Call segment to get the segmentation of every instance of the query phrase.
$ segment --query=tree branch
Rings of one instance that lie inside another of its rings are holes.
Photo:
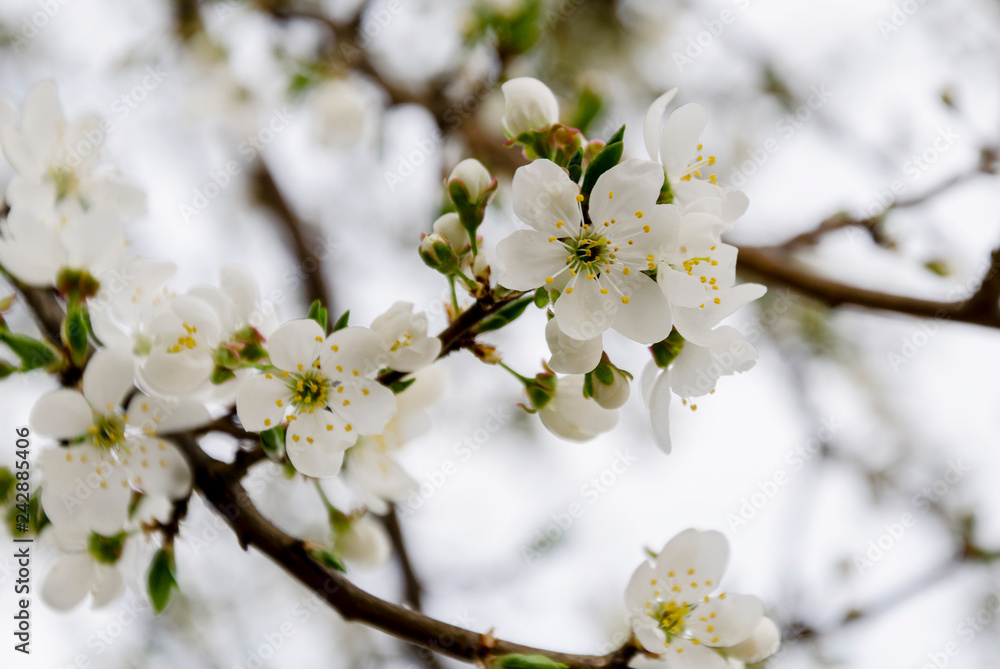
[[[483,662],[489,658],[509,654],[543,655],[574,669],[623,669],[635,652],[634,648],[626,647],[604,656],[577,655],[534,648],[494,638],[490,633],[482,634],[433,619],[421,613],[387,602],[360,589],[340,573],[327,569],[310,556],[303,542],[284,533],[260,513],[239,481],[232,476],[227,465],[207,455],[189,434],[169,435],[189,460],[195,475],[195,486],[233,530],[244,549],[252,545],[269,557],[294,578],[321,597],[347,620],[362,622],[398,638],[451,658],[468,662]]]

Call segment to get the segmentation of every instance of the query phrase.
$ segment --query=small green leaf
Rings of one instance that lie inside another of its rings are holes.
[[[20,371],[26,372],[45,367],[51,364],[56,358],[55,352],[46,344],[33,338],[6,330],[0,330],[0,341],[8,346],[21,359],[21,366]]]
[[[220,346],[215,352],[214,359],[217,366],[227,368],[232,368],[238,366],[240,363],[240,356],[227,346]]]
[[[607,142],[608,145],[619,142],[622,142],[624,137],[625,129],[626,126],[623,124],[619,129]]]
[[[544,287],[539,287],[534,294],[533,300],[536,307],[541,308],[545,308],[549,303],[550,299],[548,290]]]
[[[685,341],[677,330],[673,330],[669,336],[662,341],[652,345],[650,348],[653,358],[657,366],[662,369],[666,368],[679,354],[684,345]]]
[[[316,300],[310,306],[307,317],[317,322],[322,328],[324,333],[327,332],[328,318],[327,309],[322,304],[321,300]]]
[[[284,453],[285,433],[282,427],[277,426],[270,429],[262,431],[259,436],[260,442],[262,448],[269,458],[276,460],[280,460]]]
[[[346,567],[340,558],[330,551],[325,549],[313,549],[308,552],[312,558],[324,566],[331,569],[345,573],[347,572]]]
[[[614,367],[605,354],[594,370],[593,373],[597,380],[604,386],[610,386],[614,384]]]
[[[581,192],[584,196],[588,196],[591,192],[600,176],[618,164],[622,156],[624,145],[620,140],[607,144],[589,165],[583,180],[581,188]]]
[[[336,322],[333,327],[332,332],[336,332],[347,327],[349,319],[350,314],[350,310],[346,310],[340,317]]]
[[[404,379],[393,383],[389,386],[390,390],[395,394],[399,394],[405,390],[416,381],[416,378],[412,378],[408,379]]]
[[[583,147],[581,146],[572,156],[567,167],[571,181],[578,184],[582,173]]]
[[[210,378],[212,384],[219,385],[231,379],[235,378],[235,373],[230,369],[220,366],[216,366]]]
[[[568,665],[560,663],[541,655],[511,654],[495,658],[488,663],[489,669],[568,669]]]
[[[502,328],[517,319],[534,300],[534,295],[530,294],[521,297],[503,306],[493,314],[482,320],[476,329],[476,333],[482,333]]]
[[[121,556],[127,536],[125,532],[120,532],[114,535],[108,536],[95,533],[91,533],[88,543],[88,549],[92,556],[99,562],[105,564],[115,564]]]
[[[156,613],[162,613],[172,597],[174,589],[179,590],[175,575],[175,565],[172,547],[168,546],[157,551],[151,562],[148,577],[148,590],[153,608]]]
[[[85,309],[80,303],[70,307],[64,322],[63,335],[66,344],[69,350],[72,361],[78,367],[84,366],[89,348],[89,333],[85,313]]]
[[[11,470],[6,467],[0,467],[0,504],[5,504],[16,483],[16,479]]]

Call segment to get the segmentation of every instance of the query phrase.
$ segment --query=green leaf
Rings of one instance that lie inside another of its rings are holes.
[[[220,366],[216,366],[210,378],[211,384],[219,385],[235,377],[235,373],[231,369]]]
[[[591,162],[585,174],[581,188],[581,192],[584,196],[588,196],[592,191],[599,177],[606,172],[618,164],[622,156],[624,145],[620,140],[607,144],[595,158]]]
[[[172,597],[174,590],[179,590],[175,575],[175,565],[172,547],[168,546],[160,549],[154,556],[151,562],[148,577],[148,590],[153,608],[156,613],[162,613]]]
[[[56,358],[55,352],[46,344],[33,338],[6,330],[0,330],[0,341],[8,346],[21,359],[21,366],[20,371],[25,372],[45,367],[51,364]]]
[[[308,552],[312,558],[324,566],[331,569],[345,573],[347,572],[346,567],[340,558],[331,551],[324,549],[313,549]]]
[[[521,297],[505,305],[499,309],[493,314],[482,320],[475,330],[476,333],[482,333],[502,328],[517,319],[534,300],[534,295],[530,294]]]
[[[544,287],[540,287],[534,292],[533,300],[536,307],[541,308],[545,308],[549,303],[550,299],[548,290]]]
[[[349,319],[350,314],[350,310],[346,310],[340,317],[336,322],[333,327],[332,332],[336,332],[347,327]]]
[[[510,654],[493,659],[488,664],[489,669],[568,669],[568,665],[560,663],[541,655]]]
[[[285,433],[283,427],[277,426],[270,429],[262,431],[259,436],[261,447],[270,459],[278,460],[284,455]]]
[[[607,143],[608,145],[619,142],[623,142],[624,135],[625,131],[625,125],[623,124],[615,134],[609,139]]]
[[[328,313],[326,308],[322,304],[321,300],[315,300],[310,306],[307,317],[317,322],[322,328],[324,333],[327,333],[328,317]]]
[[[677,330],[673,330],[669,336],[662,341],[652,345],[650,348],[653,358],[657,366],[662,369],[666,368],[680,353],[684,345],[685,341]]]
[[[85,309],[80,303],[70,307],[63,326],[63,336],[73,362],[78,367],[84,367],[89,347],[89,333],[85,313]]]
[[[0,467],[0,504],[5,504],[16,483],[16,479],[11,470],[6,467]]]
[[[125,532],[120,532],[114,535],[108,536],[95,533],[91,533],[88,541],[88,548],[91,555],[99,562],[105,564],[115,564],[121,556],[127,536]]]

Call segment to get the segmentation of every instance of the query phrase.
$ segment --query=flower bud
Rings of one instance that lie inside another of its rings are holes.
[[[513,78],[502,85],[502,90],[505,97],[505,109],[502,126],[509,137],[515,138],[524,133],[550,126],[559,121],[559,107],[555,96],[545,84],[533,77]]]
[[[389,557],[391,551],[389,538],[384,527],[370,516],[366,515],[359,518],[352,519],[346,529],[338,533],[334,541],[334,551],[339,555],[358,566],[365,568],[374,568],[385,562]]]
[[[619,370],[616,367],[612,372],[613,381],[609,386],[599,381],[593,382],[593,399],[602,407],[609,410],[618,409],[626,403],[630,394],[630,388],[629,379]]]
[[[442,235],[450,244],[452,248],[460,252],[469,242],[469,236],[460,221],[458,214],[451,212],[443,215],[435,221],[432,227],[433,232]]]
[[[737,644],[726,649],[729,655],[745,663],[755,663],[763,660],[776,652],[780,646],[781,636],[779,629],[772,619],[763,617],[754,632],[746,639]]]
[[[458,269],[459,261],[449,241],[441,234],[435,232],[425,236],[421,241],[419,252],[422,259],[428,266],[446,275],[451,275]]]
[[[448,186],[450,191],[454,182],[458,182],[463,186],[467,200],[471,203],[478,203],[487,192],[492,183],[493,178],[485,167],[477,159],[465,159],[455,166],[448,179]]]

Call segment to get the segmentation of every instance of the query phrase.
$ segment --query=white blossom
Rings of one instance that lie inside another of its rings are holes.
[[[544,285],[560,293],[553,309],[560,331],[576,339],[592,339],[610,327],[639,343],[653,343],[666,337],[671,328],[671,309],[665,295],[644,272],[656,269],[662,250],[677,240],[679,217],[676,207],[656,204],[662,179],[662,168],[654,162],[628,159],[600,176],[590,196],[589,211],[590,223],[585,223],[580,203],[584,197],[562,169],[548,160],[537,160],[517,170],[513,183],[514,213],[531,228],[519,230],[499,242],[496,250],[499,284],[511,289],[529,291]]]
[[[582,375],[568,375],[557,378],[555,393],[549,402],[538,411],[539,419],[549,431],[557,436],[570,441],[587,441],[602,433],[609,431],[616,425],[618,418],[618,411],[605,409],[592,400],[583,396],[584,379]]]
[[[391,553],[391,545],[387,531],[382,524],[367,514],[358,518],[352,519],[346,529],[337,533],[333,545],[334,552],[343,557],[355,565],[364,568],[371,569],[386,563]]]
[[[300,473],[316,477],[333,477],[340,471],[345,451],[355,443],[360,434],[379,434],[396,411],[394,393],[373,378],[388,361],[387,347],[382,337],[366,327],[347,327],[325,337],[323,330],[313,319],[299,319],[283,324],[269,339],[267,348],[273,370],[245,381],[240,385],[237,397],[237,411],[241,423],[248,431],[259,432],[279,425],[287,416],[286,451],[291,462]]]
[[[559,121],[559,108],[557,99],[550,89],[541,81],[529,77],[513,78],[501,86],[505,99],[505,108],[502,124],[508,137],[515,138],[526,132],[542,129]]]
[[[743,642],[755,633],[763,618],[763,605],[755,596],[717,592],[728,561],[728,545],[724,536],[717,532],[688,529],[670,540],[652,562],[644,561],[635,572],[626,589],[625,600],[633,632],[643,649],[658,656],[657,662],[668,669],[727,669],[727,660],[718,651]]]
[[[388,347],[389,360],[388,367],[403,372],[414,372],[431,364],[436,360],[441,350],[441,341],[436,337],[427,337],[427,320],[423,313],[413,311],[413,304],[405,302],[396,302],[388,311],[373,320],[371,329],[383,337]]]

